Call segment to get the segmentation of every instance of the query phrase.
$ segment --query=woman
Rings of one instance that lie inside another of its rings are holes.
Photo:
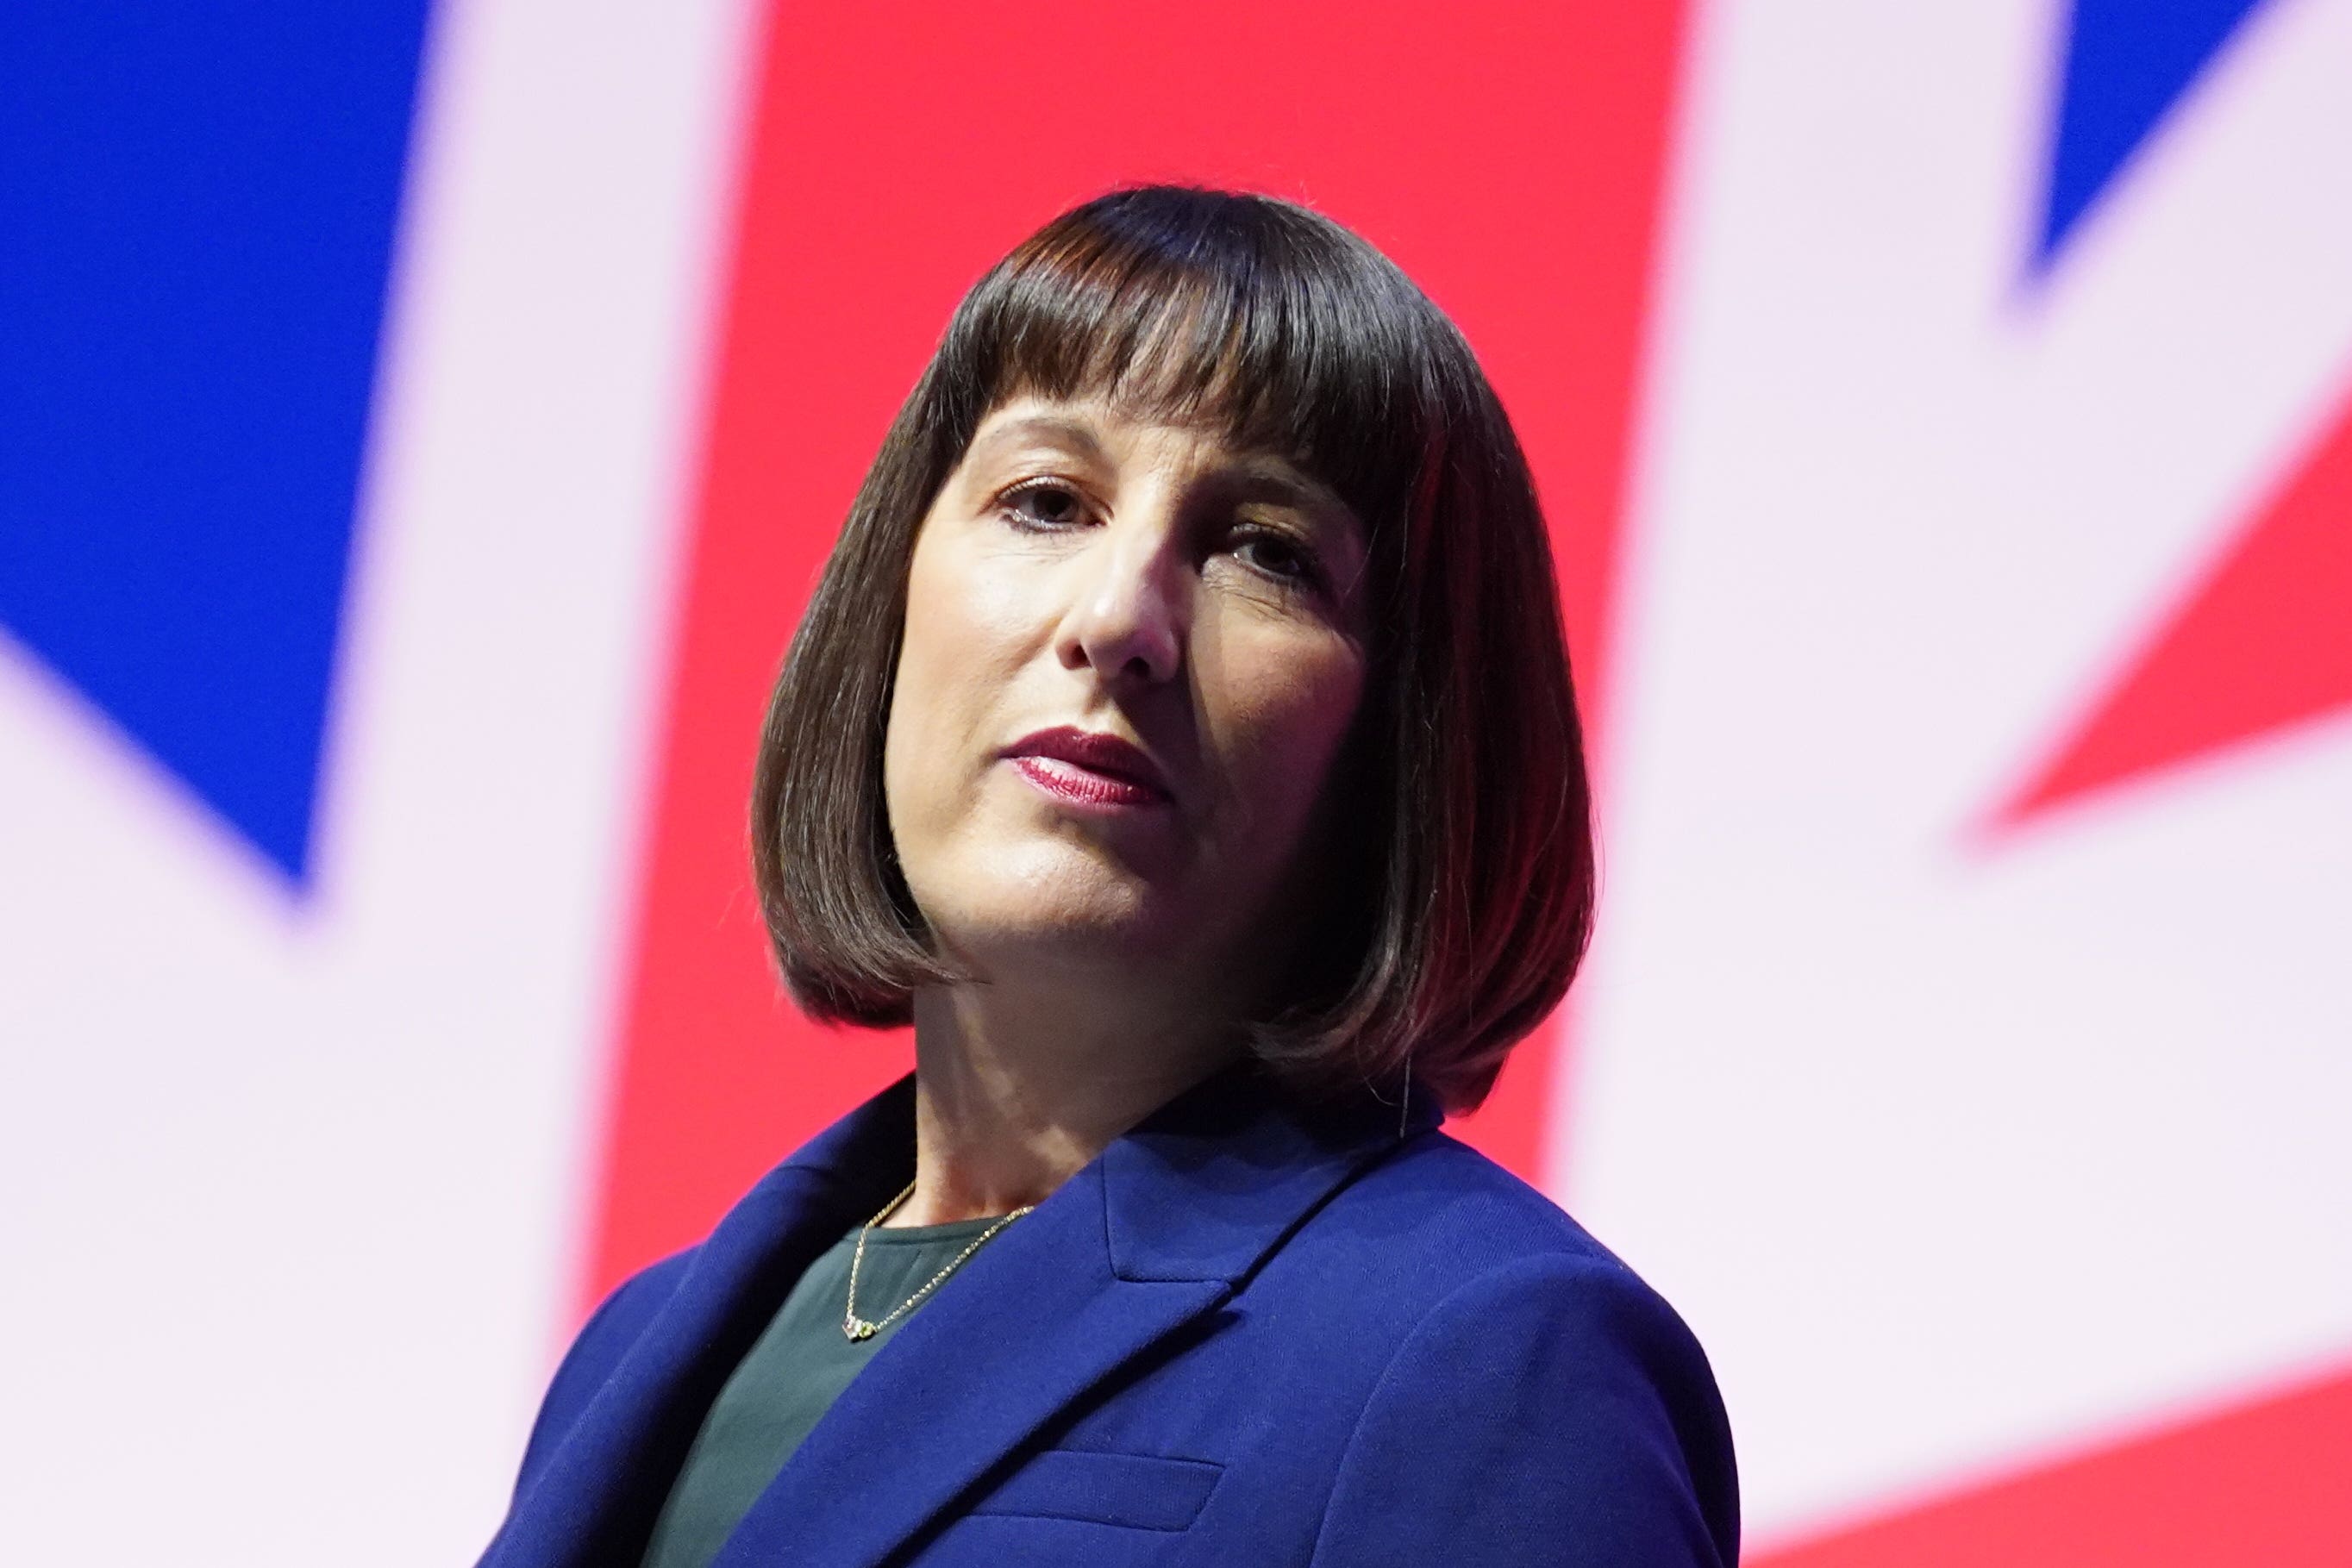
[[[582,1331],[548,1392],[491,1566],[1067,1563],[1727,1564],[1736,1559],[1737,1499],[1727,1427],[1704,1355],[1668,1307],[1546,1198],[1437,1129],[1443,1112],[1475,1106],[1515,1044],[1564,993],[1588,937],[1593,876],[1585,774],[1542,517],[1506,416],[1451,323],[1376,251],[1317,214],[1259,196],[1155,187],[1107,195],[1056,219],[975,286],[884,443],[794,642],[768,716],[753,804],[754,864],[778,960],[795,999],[822,1019],[915,1027],[917,1070],[779,1166],[698,1247],[633,1277]]]

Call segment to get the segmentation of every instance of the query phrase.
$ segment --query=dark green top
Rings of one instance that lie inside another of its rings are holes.
[[[851,1341],[843,1332],[851,1263],[859,1231],[853,1229],[806,1270],[761,1335],[732,1373],[706,1416],[656,1522],[643,1562],[645,1568],[704,1568],[820,1417],[877,1350],[920,1310],[921,1304],[864,1341]],[[998,1220],[985,1218],[940,1225],[870,1231],[857,1281],[858,1315],[878,1322]]]

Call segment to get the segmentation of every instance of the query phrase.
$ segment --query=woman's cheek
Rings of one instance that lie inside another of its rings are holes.
[[[1318,795],[1360,697],[1364,677],[1363,662],[1352,645],[1335,636],[1279,638],[1247,663],[1253,676],[1232,683],[1236,703],[1226,727],[1236,749],[1246,756],[1260,800],[1282,800],[1293,818]]]
[[[1362,660],[1351,643],[1336,632],[1315,627],[1280,639],[1278,646],[1269,649],[1262,663],[1272,677],[1266,688],[1281,710],[1282,723],[1303,737],[1344,729],[1360,692],[1363,677]]]

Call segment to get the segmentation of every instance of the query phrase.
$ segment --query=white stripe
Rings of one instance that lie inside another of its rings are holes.
[[[2351,1097],[2352,725],[2341,719],[2121,791],[1979,854],[1966,834],[2235,527],[2352,372],[2352,3],[2315,0],[2271,6],[2077,237],[2038,301],[2018,292],[2037,197],[2057,9],[2010,0],[1923,6],[1727,0],[1704,18],[1630,591],[1607,886],[1565,1142],[1572,1206],[1685,1311],[1717,1362],[1740,1439],[1748,1513],[1761,1541],[2088,1441],[2352,1352],[2352,1145],[2341,1129]]]
[[[0,1182],[37,1199],[5,1209],[9,1336],[44,1350],[11,1368],[0,1467],[13,1553],[27,1562],[409,1564],[470,1561],[500,1513],[567,1290],[583,1147],[625,954],[622,952],[701,395],[718,247],[726,237],[752,35],[750,0],[653,5],[457,2],[438,7],[370,463],[353,611],[331,744],[315,907],[288,908],[270,879],[143,767],[79,728],[79,709],[19,661],[0,682],[0,864],[32,870],[1,883]]]

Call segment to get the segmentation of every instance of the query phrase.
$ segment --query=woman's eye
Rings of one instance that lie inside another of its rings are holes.
[[[1234,552],[1246,565],[1282,580],[1304,584],[1313,580],[1315,574],[1313,559],[1305,549],[1280,534],[1268,530],[1245,531],[1235,543]]]
[[[1014,487],[999,497],[998,508],[1017,526],[1034,528],[1061,528],[1085,521],[1086,508],[1083,499],[1069,486],[1055,482],[1034,482]]]

